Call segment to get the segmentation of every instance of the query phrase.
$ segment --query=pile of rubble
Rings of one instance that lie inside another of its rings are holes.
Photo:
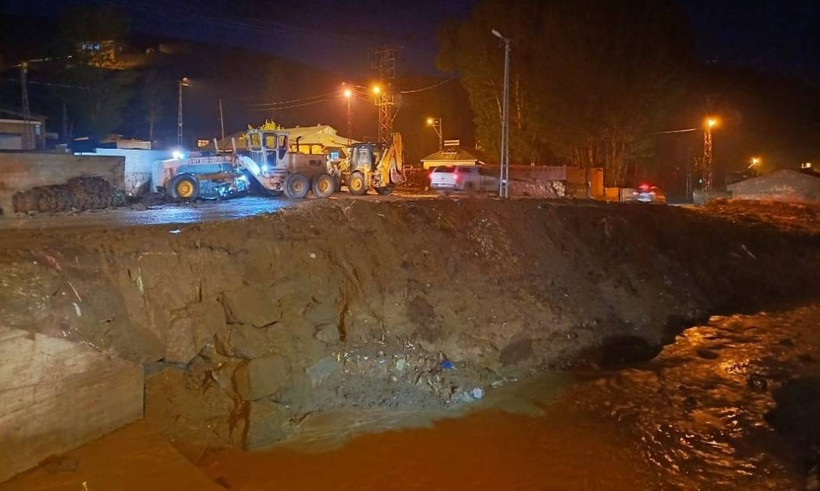
[[[108,181],[100,177],[76,177],[69,180],[67,184],[59,185],[39,186],[23,192],[15,193],[12,198],[14,211],[18,213],[41,212],[102,209],[123,206],[127,203],[125,194],[111,185]]]

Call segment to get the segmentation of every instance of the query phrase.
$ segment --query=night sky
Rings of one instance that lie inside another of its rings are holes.
[[[274,2],[258,0],[114,0],[109,2],[130,13],[132,18],[132,34],[167,37],[241,47],[303,61],[345,76],[356,76],[368,71],[367,49],[386,41],[404,46],[403,71],[431,74],[436,73],[434,62],[436,50],[435,30],[442,20],[449,17],[464,18],[478,0],[415,0],[392,2],[373,0],[313,0],[309,2]],[[696,33],[699,52],[704,60],[744,64],[763,70],[798,76],[810,81],[820,75],[820,0],[681,0]],[[0,12],[25,15],[56,16],[62,8],[90,2],[86,0],[3,0]]]

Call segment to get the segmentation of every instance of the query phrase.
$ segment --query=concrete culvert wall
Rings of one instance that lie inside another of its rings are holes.
[[[805,297],[818,288],[820,253],[817,236],[726,222],[671,207],[566,203],[541,201],[445,200],[375,202],[343,199],[310,201],[272,216],[186,227],[174,235],[165,227],[10,237],[0,257],[0,323],[84,343],[146,366],[146,414],[194,459],[210,446],[261,447],[297,431],[299,422],[314,412],[343,407],[442,407],[460,405],[509,380],[566,363],[613,338],[640,338],[655,346],[682,326],[714,312],[755,309]]]

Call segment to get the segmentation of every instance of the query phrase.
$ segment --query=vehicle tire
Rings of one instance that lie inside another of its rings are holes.
[[[333,194],[336,190],[336,182],[334,178],[328,174],[320,174],[314,178],[312,189],[314,195],[321,198],[326,198]]]
[[[289,198],[302,199],[306,196],[310,188],[309,180],[302,174],[291,174],[286,179],[284,183],[284,188],[285,195]]]
[[[379,195],[386,196],[391,194],[394,188],[392,186],[388,186],[386,187],[382,187],[376,188],[376,191]]]
[[[181,174],[174,177],[169,184],[169,193],[172,198],[187,201],[192,201],[198,198],[199,192],[199,183],[195,177],[189,174]]]
[[[366,181],[364,175],[360,172],[354,172],[351,176],[348,185],[349,191],[351,194],[359,196],[364,195],[367,193]]]

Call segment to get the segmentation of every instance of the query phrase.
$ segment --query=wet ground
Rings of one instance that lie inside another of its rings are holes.
[[[171,203],[152,205],[145,209],[135,209],[131,207],[116,209],[94,210],[72,213],[42,213],[29,216],[20,216],[0,217],[0,230],[63,229],[91,229],[170,224],[185,224],[232,220],[273,213],[285,208],[296,206],[307,200],[292,200],[279,197],[247,196],[223,201],[199,201],[195,203]],[[390,196],[369,195],[362,197],[354,197],[346,193],[338,193],[330,199],[361,199],[377,201],[400,199],[411,196],[415,199],[435,197],[437,195],[395,193]]]
[[[484,399],[470,407],[468,414],[356,412],[329,413],[305,419],[300,438],[265,451],[247,452],[232,450],[211,454],[197,465],[218,485],[232,490],[283,489],[722,489],[816,489],[820,420],[820,303],[783,312],[711,318],[707,324],[688,328],[650,361],[633,360],[619,366],[591,366],[557,374],[547,374],[489,391]],[[48,482],[78,485],[85,481],[90,489],[141,489],[139,474],[126,480],[122,472],[100,477],[100,465],[111,465],[105,457],[127,446],[120,432],[93,443],[94,452],[73,451],[67,458],[79,460],[72,471],[52,471],[42,467],[0,489],[48,489]],[[177,477],[166,472],[158,489],[185,489],[193,471],[181,468]],[[602,352],[599,360],[615,359]]]
[[[284,208],[298,204],[298,201],[283,199],[253,196],[239,199],[218,202],[210,201],[188,204],[167,204],[159,206],[152,206],[145,210],[138,210],[129,208],[53,214],[44,213],[26,217],[9,217],[0,219],[0,229],[18,229],[83,228],[91,229],[164,224],[185,224],[212,221],[237,219],[276,212]]]

